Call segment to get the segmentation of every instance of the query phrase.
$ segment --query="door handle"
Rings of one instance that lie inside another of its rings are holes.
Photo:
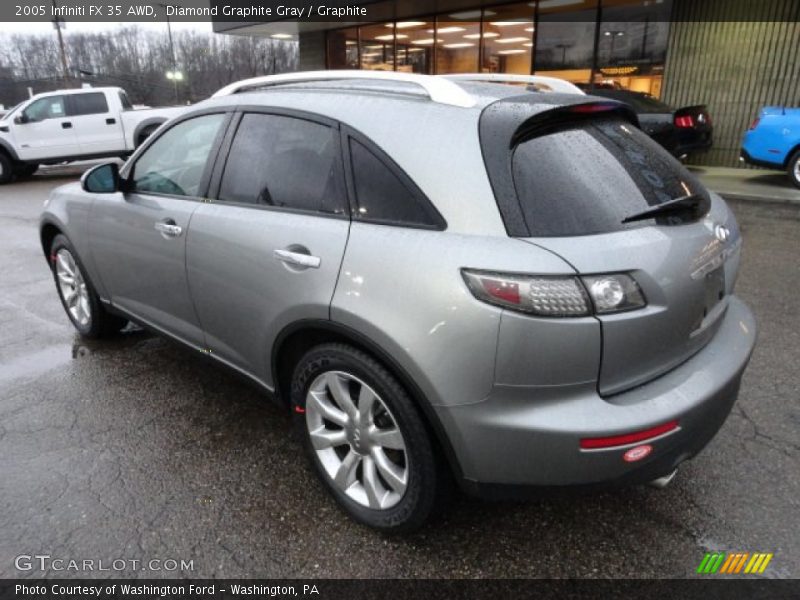
[[[321,264],[321,259],[319,257],[308,254],[281,249],[274,249],[274,257],[279,260],[287,264],[305,268],[319,268]]]
[[[72,123],[70,122],[63,122],[62,121],[61,126],[64,129],[68,129],[72,128]]]
[[[174,223],[175,222],[170,219],[164,221],[156,222],[154,226],[155,230],[159,231],[163,236],[173,238],[179,237],[182,233],[182,228]]]
[[[107,118],[106,120],[106,124],[110,125],[114,125],[116,123],[116,119],[112,118]]]

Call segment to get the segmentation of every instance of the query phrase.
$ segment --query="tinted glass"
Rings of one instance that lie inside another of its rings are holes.
[[[525,220],[532,236],[565,236],[607,232],[650,224],[653,220],[622,224],[624,218],[673,199],[695,193],[707,195],[699,182],[678,162],[638,129],[620,119],[604,119],[567,126],[554,132],[527,140],[516,147],[512,161],[514,182]]]
[[[120,91],[119,96],[120,102],[123,110],[132,110],[133,108],[131,103],[127,95],[124,91]]]
[[[342,192],[338,132],[328,126],[301,119],[275,115],[245,114],[238,128],[226,164],[219,195],[219,200],[339,214],[345,214],[345,200]]]
[[[37,100],[30,105],[24,110],[24,114],[32,121],[39,121],[51,118],[60,118],[65,116],[64,96],[52,96]]]
[[[426,227],[435,227],[440,225],[440,220],[433,210],[408,188],[399,177],[385,163],[358,141],[350,139],[350,147],[354,181],[358,207],[357,212],[359,217],[366,220]]]
[[[169,129],[149,146],[135,164],[133,174],[133,190],[140,192],[147,192],[186,196],[197,196],[200,192],[200,185],[209,155],[215,139],[225,118],[224,114],[214,114],[194,118],[180,123]]]
[[[104,93],[87,93],[85,94],[77,94],[71,96],[71,114],[77,116],[95,114],[108,113],[108,105]]]

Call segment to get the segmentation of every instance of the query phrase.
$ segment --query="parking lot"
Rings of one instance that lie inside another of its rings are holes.
[[[138,577],[692,577],[706,551],[774,552],[766,577],[800,577],[800,357],[800,206],[734,204],[746,239],[738,293],[755,309],[761,335],[734,411],[717,437],[701,455],[683,466],[672,485],[663,490],[638,487],[599,493],[549,492],[525,503],[487,503],[457,496],[440,519],[412,537],[387,537],[353,523],[339,511],[312,474],[291,432],[289,417],[232,374],[171,343],[140,331],[130,331],[111,342],[89,343],[78,339],[62,310],[38,242],[37,221],[43,200],[54,186],[76,179],[81,168],[59,168],[0,188],[0,252],[3,277],[0,286],[0,577],[71,576],[77,573],[15,569],[15,556],[41,554],[66,559],[191,561],[191,570],[142,570],[127,566],[117,574]]]

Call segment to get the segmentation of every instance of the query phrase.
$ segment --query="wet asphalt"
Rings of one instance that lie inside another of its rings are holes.
[[[488,503],[457,496],[440,518],[420,532],[406,537],[387,537],[349,521],[316,482],[291,431],[289,416],[265,400],[261,392],[189,351],[141,331],[131,331],[110,342],[88,343],[76,336],[63,313],[37,239],[37,220],[44,199],[53,187],[76,178],[81,168],[52,169],[29,180],[0,186],[0,577],[83,576],[188,577],[692,577],[706,551],[774,552],[766,577],[800,577],[800,207],[734,204],[744,232],[745,246],[738,292],[755,310],[760,326],[760,341],[744,379],[738,403],[721,431],[702,454],[683,466],[671,486],[660,491],[643,486],[600,493],[547,493],[525,503]],[[95,571],[16,569],[15,556],[46,555],[59,560],[127,561],[122,570]],[[161,571],[130,566],[132,560],[161,560]],[[168,560],[192,561],[192,569],[167,571]]]

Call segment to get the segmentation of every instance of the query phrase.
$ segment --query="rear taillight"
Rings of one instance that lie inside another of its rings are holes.
[[[756,117],[752,122],[749,128],[751,130],[755,129],[758,125],[760,121],[760,118]]]
[[[628,274],[610,274],[579,277],[569,276],[533,275],[512,274],[462,269],[462,275],[470,290],[476,298],[493,305],[530,314],[547,317],[578,317],[627,311],[646,306],[645,298],[635,280]]]
[[[693,128],[695,124],[692,115],[682,115],[680,116],[676,116],[674,120],[675,126],[679,128]]]

